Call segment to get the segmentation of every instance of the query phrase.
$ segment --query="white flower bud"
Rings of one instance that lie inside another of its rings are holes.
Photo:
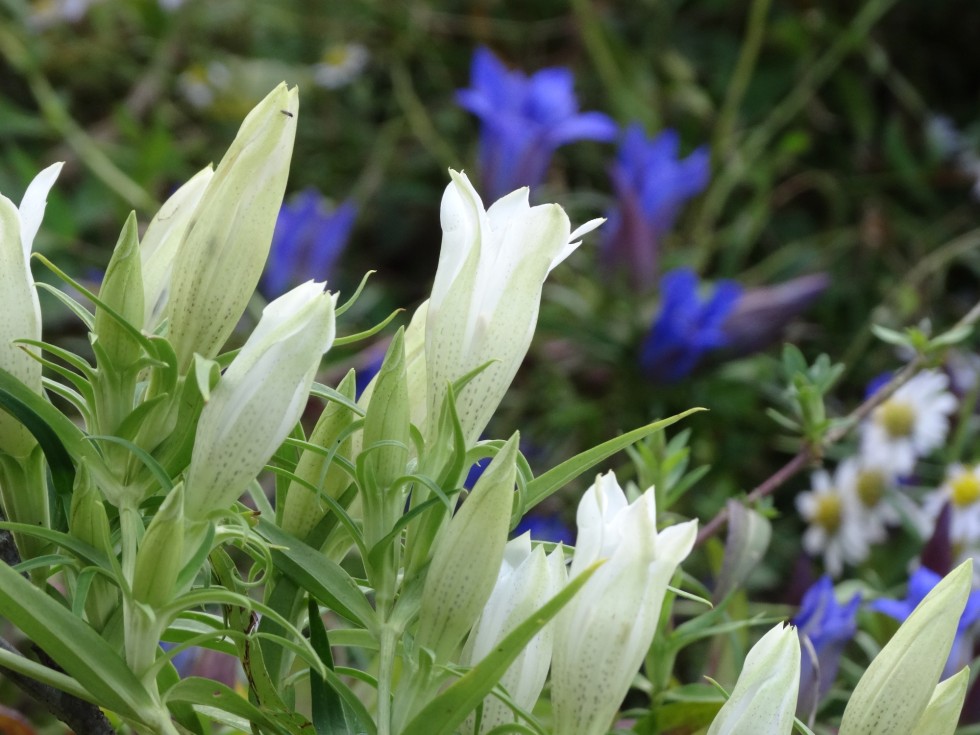
[[[335,334],[334,311],[336,296],[323,292],[323,284],[310,281],[291,290],[268,305],[255,329],[213,390],[200,416],[186,482],[185,513],[189,519],[200,520],[216,509],[226,508],[234,502],[261,470],[292,430],[305,408],[314,377],[322,356],[331,346]]]
[[[742,671],[728,701],[723,705],[709,728],[707,735],[789,735],[792,731],[799,687],[801,653],[798,636],[793,626],[785,626],[780,623],[773,628],[755,644],[746,656]]]
[[[471,631],[459,662],[465,666],[475,665],[486,656],[515,628],[558,593],[565,585],[567,577],[562,550],[559,546],[547,558],[541,545],[532,550],[529,532],[508,542],[496,584],[480,617]],[[532,709],[543,688],[551,662],[555,625],[549,624],[531,640],[511,665],[500,682],[517,705],[528,711]],[[491,696],[484,700],[480,733],[486,733],[496,726],[515,721],[512,710],[495,697]]]
[[[957,627],[971,589],[972,579],[972,560],[967,560],[941,580],[918,605],[867,668],[850,697],[841,722],[839,735],[904,735],[911,732],[927,707],[950,652]]]
[[[209,358],[217,354],[235,327],[255,289],[268,255],[287,180],[295,133],[298,104],[297,91],[281,84],[250,112],[207,186],[175,256],[171,278],[171,289],[166,313],[169,317],[169,338],[175,349],[182,370],[188,369],[195,352]]]
[[[678,565],[689,555],[696,537],[697,521],[691,521],[657,531],[655,497],[651,488],[630,506],[613,473],[599,476],[578,505],[577,520],[579,534],[570,574],[571,580],[598,560],[607,559],[558,616],[552,668],[552,696],[555,732],[564,735],[600,735],[605,733],[625,696],[654,638],[666,589]]]

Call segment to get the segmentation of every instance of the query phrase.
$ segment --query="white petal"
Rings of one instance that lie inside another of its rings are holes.
[[[39,229],[44,214],[47,197],[49,192],[61,170],[64,162],[58,162],[42,170],[32,181],[25,192],[19,208],[19,214],[21,221],[21,241],[25,257],[30,258],[33,241]]]

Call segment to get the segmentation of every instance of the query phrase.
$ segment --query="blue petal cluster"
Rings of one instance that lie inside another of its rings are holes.
[[[801,668],[800,697],[812,701],[814,705],[825,697],[835,680],[842,651],[853,638],[857,629],[856,615],[861,602],[861,594],[856,594],[844,605],[839,604],[836,599],[832,582],[829,576],[823,576],[804,594],[800,611],[791,621],[797,626],[799,637],[808,639],[812,647],[812,654],[806,646],[802,647],[804,664]],[[816,661],[812,662],[809,655],[816,654]]]
[[[661,309],[641,349],[640,361],[643,369],[651,378],[666,382],[676,381],[690,374],[706,353],[726,346],[729,340],[723,329],[724,322],[736,306],[742,294],[742,288],[736,282],[725,280],[716,282],[714,293],[702,300],[699,294],[699,279],[691,269],[681,268],[668,273],[661,279]]]
[[[973,639],[973,628],[980,619],[980,591],[974,590],[970,594],[958,624],[950,654],[943,672],[943,678],[950,676],[969,664],[972,659]],[[871,608],[897,620],[902,623],[943,577],[926,567],[920,567],[910,576],[906,598],[900,600],[880,599],[873,602]]]
[[[357,210],[352,201],[345,202],[332,211],[324,211],[322,196],[314,189],[307,189],[297,195],[291,203],[284,203],[278,216],[267,264],[260,285],[263,294],[269,299],[276,298],[294,286],[311,279],[326,280],[346,244],[356,218]]]
[[[479,148],[483,199],[491,202],[522,186],[535,186],[542,182],[554,151],[562,145],[580,140],[611,141],[617,135],[617,126],[611,118],[599,112],[579,112],[571,70],[560,67],[546,68],[528,76],[519,71],[511,71],[485,47],[476,49],[472,62],[470,87],[458,91],[456,97],[458,104],[478,117],[482,123]]]
[[[699,148],[683,159],[679,156],[680,139],[676,130],[666,130],[651,138],[647,137],[640,124],[634,123],[627,129],[610,173],[616,196],[616,203],[607,213],[607,222],[603,229],[605,235],[602,246],[605,259],[610,266],[626,270],[637,288],[646,287],[656,279],[660,240],[671,228],[684,203],[704,190],[710,178],[710,156],[706,147]]]

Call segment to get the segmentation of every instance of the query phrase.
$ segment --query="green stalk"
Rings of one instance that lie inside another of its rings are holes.
[[[382,625],[379,644],[378,702],[378,735],[390,735],[392,722],[391,702],[395,655],[398,632],[390,623],[386,622]]]
[[[735,68],[730,79],[722,106],[719,112],[712,145],[712,158],[716,170],[723,164],[728,155],[737,114],[745,93],[754,71],[764,36],[771,0],[753,0],[749,15],[745,36]]]

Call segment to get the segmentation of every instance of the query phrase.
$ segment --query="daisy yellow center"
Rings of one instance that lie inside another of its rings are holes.
[[[839,496],[835,494],[825,494],[819,496],[816,501],[816,505],[812,519],[813,523],[822,527],[829,533],[835,533],[841,524],[841,501]]]
[[[912,406],[905,402],[893,400],[888,400],[880,407],[878,413],[878,421],[892,439],[896,439],[910,436],[914,427],[915,419],[915,412]]]
[[[322,62],[330,66],[337,67],[343,66],[347,61],[349,57],[349,50],[347,46],[341,45],[329,47],[322,56]]]
[[[951,499],[954,504],[958,506],[968,506],[976,502],[980,497],[980,479],[972,472],[964,472],[954,479],[951,483]]]
[[[856,491],[859,498],[864,506],[868,508],[872,508],[878,505],[884,494],[886,484],[884,475],[880,472],[875,470],[864,470],[858,474]]]

